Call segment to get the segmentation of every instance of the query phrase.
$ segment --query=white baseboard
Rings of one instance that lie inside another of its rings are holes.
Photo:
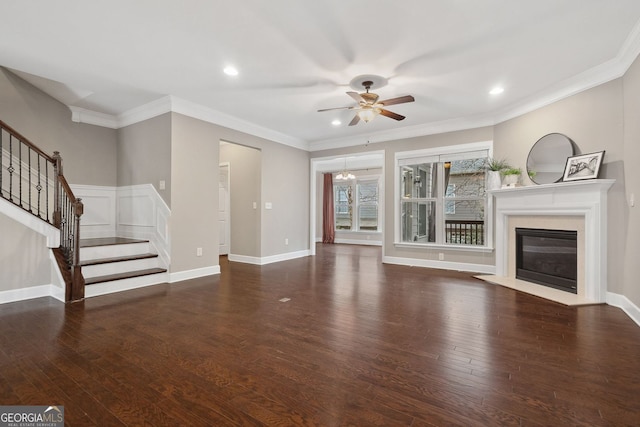
[[[215,265],[217,266],[213,266],[190,270],[170,273],[169,278],[169,283],[173,283],[191,279],[193,279],[213,275],[220,274],[220,265]]]
[[[488,274],[495,274],[495,266],[493,265],[471,264],[467,263],[447,262],[443,261],[395,257],[383,256],[382,263],[410,266],[459,271],[464,271]]]
[[[382,241],[365,240],[353,239],[348,239],[336,238],[333,243],[340,244],[365,245],[376,246],[382,246]]]
[[[48,283],[47,285],[43,285],[24,288],[4,291],[0,292],[0,304],[4,304],[9,303],[44,297],[52,297],[61,301],[64,302],[64,290]]]
[[[606,299],[607,304],[620,308],[640,327],[640,308],[627,298],[626,296],[610,292],[608,292]]]
[[[367,245],[378,246],[382,246],[382,241],[378,240],[367,240],[351,239],[347,239],[335,238],[333,243],[342,244]],[[316,237],[316,243],[322,243],[322,237]]]
[[[272,263],[284,261],[293,259],[305,257],[310,255],[310,250],[300,250],[302,251],[291,252],[265,257],[255,257],[240,255],[232,254],[228,254],[228,259],[229,261],[245,263],[257,265],[264,265]]]
[[[255,257],[242,255],[238,255],[229,253],[227,256],[228,260],[233,262],[237,262],[258,265],[262,265],[261,258],[259,257]]]

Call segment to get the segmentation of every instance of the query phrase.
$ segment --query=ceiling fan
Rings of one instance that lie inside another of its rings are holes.
[[[386,106],[411,102],[415,101],[414,97],[409,95],[378,101],[379,96],[369,91],[374,82],[368,80],[361,83],[365,88],[366,92],[360,93],[350,91],[346,93],[354,99],[359,104],[356,106],[321,109],[317,112],[345,109],[358,111],[348,126],[356,125],[362,119],[366,124],[373,119],[377,114],[382,115],[400,121],[406,117],[385,109]]]

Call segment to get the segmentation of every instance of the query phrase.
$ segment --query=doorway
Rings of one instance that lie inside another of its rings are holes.
[[[229,180],[230,176],[228,163],[220,164],[219,175],[219,246],[219,255],[228,255],[230,248],[230,185]]]

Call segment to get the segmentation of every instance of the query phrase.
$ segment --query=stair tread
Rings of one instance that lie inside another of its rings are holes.
[[[115,237],[109,237],[105,238],[98,238],[80,239],[80,246],[81,248],[101,246],[105,246],[125,244],[144,243],[148,243],[148,240],[133,239],[129,238]]]
[[[161,268],[150,268],[152,269],[139,270],[116,274],[94,277],[85,279],[85,285],[89,285],[93,284],[106,282],[111,281],[137,277],[155,274],[162,273],[166,272],[168,270]]]
[[[138,260],[143,259],[154,258],[158,257],[158,254],[150,253],[146,253],[144,254],[132,255],[94,259],[81,261],[81,266],[85,266],[96,265],[126,261]]]

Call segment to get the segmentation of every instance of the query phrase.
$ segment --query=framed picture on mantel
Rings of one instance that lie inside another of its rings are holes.
[[[568,157],[563,177],[563,181],[572,181],[588,179],[597,179],[604,155],[605,151]]]

